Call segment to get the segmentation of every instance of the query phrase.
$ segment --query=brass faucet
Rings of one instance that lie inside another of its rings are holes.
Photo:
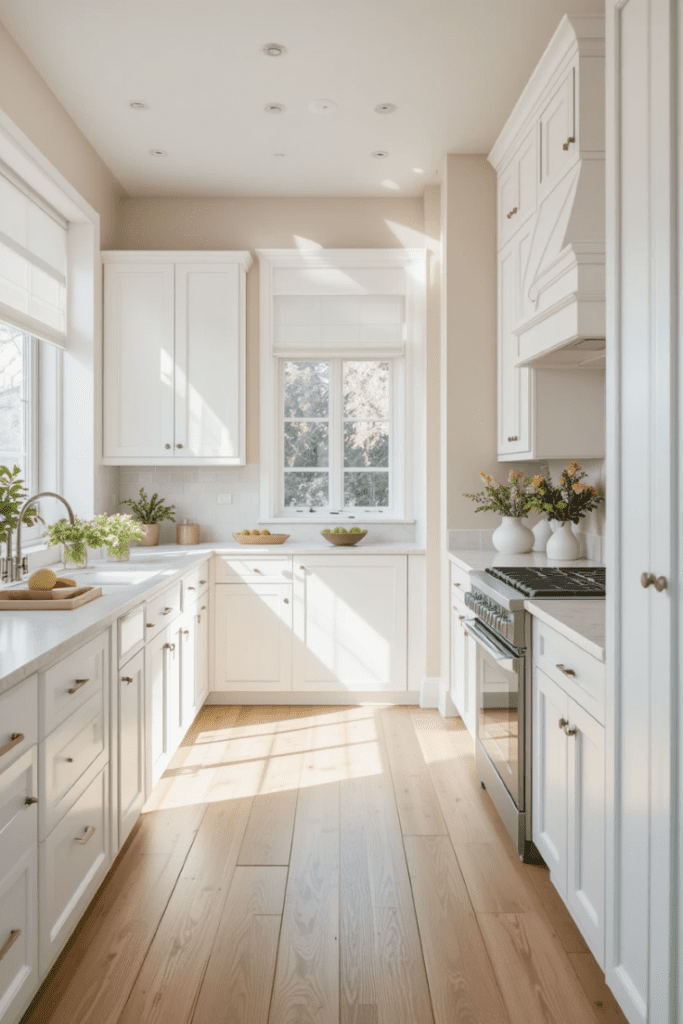
[[[16,556],[10,561],[9,570],[12,581],[20,581],[28,571],[27,557],[22,558],[21,529],[25,512],[36,500],[42,497],[52,497],[61,501],[66,508],[71,525],[75,524],[75,518],[71,507],[65,498],[54,492],[41,492],[32,496],[25,501],[20,510],[16,530]]]

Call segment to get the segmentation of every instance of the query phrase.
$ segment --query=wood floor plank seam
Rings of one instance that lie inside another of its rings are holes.
[[[277,973],[278,960],[280,955],[280,949],[284,917],[284,907],[283,912],[280,916],[280,926],[278,934],[277,949],[274,968],[271,981],[267,1020],[270,1021],[275,987],[275,980]],[[287,875],[285,885],[285,893],[287,892],[289,885],[291,862],[291,855],[294,836],[294,829],[293,829],[290,844],[290,849],[289,860],[287,866]],[[298,798],[299,792],[297,789],[297,796],[295,808],[295,822],[296,820],[296,811],[298,807]]]

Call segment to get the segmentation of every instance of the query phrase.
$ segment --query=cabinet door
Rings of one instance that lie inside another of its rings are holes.
[[[464,722],[465,696],[465,675],[466,671],[465,640],[466,635],[462,627],[461,617],[465,614],[459,605],[453,604],[451,610],[451,674],[450,689],[451,699]]]
[[[118,849],[123,844],[140,814],[145,798],[145,663],[144,650],[140,652],[120,670],[118,678],[118,710],[119,716],[118,741]]]
[[[498,235],[499,247],[505,244],[514,232],[513,222],[519,209],[519,186],[517,162],[514,157],[502,172],[497,182],[498,208]]]
[[[533,839],[550,870],[552,881],[562,897],[566,899],[567,885],[567,737],[562,726],[568,720],[568,699],[565,693],[540,670],[534,668],[534,719],[533,768]]]
[[[404,691],[407,686],[407,565],[405,556],[365,556],[348,554],[310,557],[295,565],[295,595],[294,614],[295,642],[293,666],[295,690]]]
[[[215,587],[215,654],[216,676],[211,688],[221,691],[278,691],[291,689],[292,619],[292,595],[291,584],[254,583],[250,584],[220,584]]]
[[[173,744],[175,736],[170,724],[179,720],[180,713],[179,680],[179,651],[176,637],[170,628],[161,633],[148,644],[145,651],[146,721],[146,790],[147,797],[167,766],[174,749]]]
[[[523,140],[516,154],[515,161],[518,183],[518,212],[511,219],[514,232],[535,212],[537,204],[537,191],[539,178],[538,151],[537,138],[538,134],[537,127],[533,128]]]
[[[477,704],[476,684],[477,680],[477,645],[474,639],[466,633],[461,621],[460,625],[464,636],[464,660],[465,664],[464,681],[464,708],[462,714],[463,719],[473,739],[476,738]]]
[[[8,873],[0,879],[0,947],[4,951],[0,960],[0,1019],[16,1021],[38,987],[38,943],[37,844],[34,838],[33,844],[10,862],[3,862],[3,869],[8,869]]]
[[[575,104],[575,69],[572,67],[545,107],[541,116],[541,184],[544,190],[552,187],[576,158],[578,150],[576,141]]]
[[[196,675],[196,615],[194,609],[190,609],[182,618],[179,634],[181,643],[180,674],[180,714],[179,731],[182,737],[193,721],[196,711],[195,707]]]
[[[604,967],[605,864],[605,729],[576,703],[570,700],[568,713],[570,734],[568,745],[568,838],[567,905],[600,966]]]
[[[237,464],[245,462],[244,433],[245,367],[242,289],[243,272],[238,265],[177,264],[176,268],[175,389],[175,450],[177,455],[195,458],[229,458]]]
[[[523,245],[528,232],[524,232],[514,239],[500,255],[498,269],[498,333],[498,385],[499,455],[512,455],[529,452],[529,371],[516,369],[519,356],[519,340],[513,330],[517,323],[518,315]]]
[[[104,269],[104,429],[104,458],[152,458],[156,461],[174,457],[173,397],[174,377],[174,267],[167,263],[106,263]]]
[[[197,603],[194,610],[195,626],[195,686],[194,705],[197,713],[200,709],[209,691],[208,631],[208,608],[204,598]]]

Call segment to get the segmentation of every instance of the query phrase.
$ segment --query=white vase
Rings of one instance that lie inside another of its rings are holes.
[[[502,516],[501,524],[493,534],[492,541],[495,548],[500,552],[506,554],[522,554],[532,550],[534,542],[534,536],[531,530],[525,526],[520,518]]]
[[[571,523],[565,522],[560,522],[548,541],[546,551],[548,558],[555,561],[572,561],[580,558],[581,548],[580,542],[573,532],[571,527]]]
[[[534,537],[533,551],[540,552],[546,552],[547,545],[548,541],[552,535],[552,530],[547,519],[541,519],[532,530]]]

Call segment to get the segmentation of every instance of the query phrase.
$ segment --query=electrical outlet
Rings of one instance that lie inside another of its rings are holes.
[[[232,504],[232,494],[228,493],[226,494],[219,494],[216,501],[220,504]]]

